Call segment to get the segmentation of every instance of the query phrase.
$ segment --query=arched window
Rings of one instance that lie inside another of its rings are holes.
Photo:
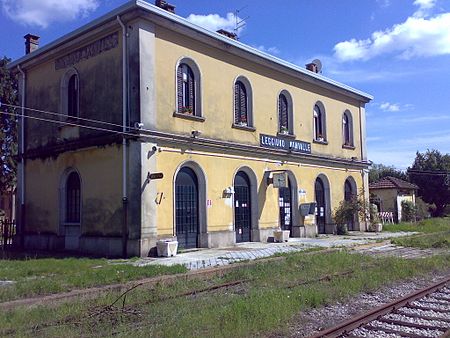
[[[325,111],[323,105],[318,102],[314,107],[313,116],[314,139],[315,141],[324,142],[326,141],[325,115]]]
[[[72,67],[64,74],[61,80],[60,87],[60,108],[61,112],[69,117],[80,117],[80,79],[78,73],[76,69]]]
[[[236,81],[234,87],[234,125],[239,126],[248,127],[252,127],[253,122],[252,117],[252,93],[250,84],[248,80],[243,77],[239,77]]]
[[[191,68],[187,64],[183,63],[178,66],[177,73],[177,86],[178,108],[178,113],[181,113],[191,115],[195,115],[195,95],[196,97],[195,88],[195,79],[194,74]]]
[[[71,172],[67,178],[66,183],[66,206],[65,210],[66,212],[65,219],[66,223],[80,223],[80,217],[81,191],[80,176],[75,172]]]
[[[286,97],[284,94],[280,94],[279,97],[278,105],[279,119],[279,132],[288,134],[289,132],[289,125],[288,106],[288,102]]]
[[[78,75],[74,74],[69,78],[68,89],[67,97],[68,99],[68,105],[67,110],[68,116],[74,117],[78,117],[79,115],[79,86]]]
[[[248,125],[248,101],[247,92],[245,86],[241,81],[237,81],[235,84],[235,123],[238,124],[244,125]]]
[[[342,121],[343,139],[343,145],[346,146],[353,147],[354,143],[353,142],[353,132],[352,119],[351,115],[349,111],[345,111],[343,115]]]

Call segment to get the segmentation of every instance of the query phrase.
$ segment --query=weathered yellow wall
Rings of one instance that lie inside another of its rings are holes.
[[[82,212],[81,228],[83,234],[92,234],[115,235],[120,233],[122,220],[121,211],[121,178],[122,172],[120,147],[111,146],[103,148],[94,148],[61,154],[56,159],[50,158],[43,160],[28,160],[26,166],[26,208],[27,230],[33,232],[42,232],[59,233],[60,217],[60,198],[61,178],[66,169],[75,168],[79,173],[81,177],[82,205]]]
[[[157,181],[157,192],[165,194],[162,202],[158,207],[158,217],[157,221],[158,235],[172,235],[174,224],[173,193],[174,175],[178,167],[187,161],[193,161],[200,165],[206,176],[207,188],[206,198],[212,200],[212,207],[207,209],[207,217],[208,231],[218,231],[233,230],[233,199],[222,198],[223,189],[233,185],[234,176],[241,166],[246,166],[251,168],[257,177],[258,183],[259,213],[260,211],[259,224],[260,228],[278,227],[279,223],[278,190],[269,185],[264,193],[263,175],[265,170],[278,170],[283,169],[292,171],[296,177],[299,189],[303,189],[307,191],[305,199],[299,199],[299,203],[313,202],[314,198],[314,186],[315,180],[319,174],[327,175],[331,189],[331,210],[335,209],[344,197],[344,182],[350,175],[354,178],[358,188],[362,186],[361,172],[349,172],[342,170],[293,165],[278,166],[274,163],[268,163],[259,161],[206,156],[195,154],[182,154],[163,151],[157,154],[157,170],[164,173],[164,178]]]
[[[122,79],[121,34],[119,34],[119,44],[114,48],[87,59],[81,61],[73,65],[79,75],[80,117],[121,124],[122,96]],[[69,49],[61,50],[51,59],[31,68],[26,68],[26,106],[32,108],[61,114],[61,81],[64,75],[71,67],[55,70],[55,60],[114,32],[113,30],[90,38],[85,44],[78,44]],[[62,141],[65,132],[61,130],[61,124],[27,119],[26,124],[27,132],[27,148],[32,149],[40,146]],[[29,110],[28,115],[49,119],[59,119],[53,115]],[[81,129],[75,133],[81,136],[92,135],[94,131],[87,129]],[[97,124],[96,127],[105,127],[105,125]],[[72,124],[80,121],[71,120]]]
[[[157,125],[160,130],[189,134],[193,129],[202,131],[202,136],[209,138],[235,141],[259,145],[259,133],[276,135],[278,127],[277,99],[281,90],[287,90],[292,95],[294,110],[294,133],[297,139],[312,143],[313,135],[313,107],[319,99],[324,105],[326,110],[326,117],[328,145],[312,144],[312,152],[338,157],[361,157],[359,134],[359,105],[357,101],[310,84],[252,62],[240,58],[160,27],[156,27],[156,71]],[[176,109],[176,92],[175,75],[177,62],[183,57],[189,57],[196,62],[201,72],[202,114],[206,118],[206,122],[193,122],[171,116]],[[239,76],[246,76],[252,85],[253,97],[253,113],[255,133],[231,128],[233,121],[233,91],[234,81]],[[355,150],[342,149],[342,114],[347,108],[353,116],[353,127]]]

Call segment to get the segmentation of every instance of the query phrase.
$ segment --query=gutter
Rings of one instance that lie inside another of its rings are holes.
[[[340,89],[358,96],[362,101],[368,102],[374,98],[371,95],[326,77],[320,74],[314,73],[296,65],[258,50],[242,43],[196,25],[184,18],[152,5],[145,1],[139,0],[133,0],[120,7],[82,27],[27,55],[9,64],[11,68],[31,60],[36,57],[77,37],[103,24],[108,21],[118,17],[133,9],[142,9],[169,21],[177,23],[181,26],[192,30],[223,43],[227,46],[232,46],[240,50],[262,59],[284,67],[288,70],[297,73],[294,75],[300,75],[305,76],[304,80],[315,84],[319,86],[328,85]],[[174,25],[168,25],[170,29],[174,30]]]
[[[128,204],[127,181],[127,141],[124,134],[127,132],[127,104],[128,100],[127,93],[127,47],[126,43],[127,35],[126,28],[118,14],[116,18],[122,29],[122,133],[122,148],[123,152],[122,167],[122,186],[123,194],[122,198],[123,212],[122,241],[122,254],[125,259],[127,256],[128,227]]]

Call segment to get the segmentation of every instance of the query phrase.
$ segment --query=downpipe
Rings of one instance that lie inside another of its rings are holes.
[[[125,137],[125,134],[127,130],[127,85],[126,78],[127,80],[126,57],[126,41],[127,37],[126,28],[119,15],[116,18],[122,29],[122,102],[122,132],[124,133],[122,136],[122,150],[123,154],[122,165],[122,188],[123,192],[122,197],[123,217],[122,232],[122,254],[125,259],[127,256],[128,228],[128,204],[127,181],[127,141]]]
[[[22,248],[24,247],[25,218],[26,213],[25,212],[25,159],[24,155],[25,151],[25,106],[26,74],[18,64],[17,68],[22,76],[21,87],[21,115],[20,138],[20,176],[19,180],[20,184],[20,220],[19,225],[16,230],[19,236],[19,247]]]

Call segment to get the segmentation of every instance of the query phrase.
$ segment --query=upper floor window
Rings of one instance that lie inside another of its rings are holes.
[[[61,91],[60,93],[61,99],[61,104],[60,108],[62,113],[70,117],[80,117],[80,85],[79,74],[75,68],[70,68],[64,75],[62,78],[60,87]]]
[[[79,98],[79,85],[78,76],[75,74],[70,77],[68,85],[68,91],[67,95],[68,99],[68,106],[67,113],[68,111],[68,116],[74,117],[78,117],[79,115],[79,104],[78,106]]]
[[[289,93],[285,90],[280,93],[278,100],[278,114],[279,126],[278,131],[280,134],[293,135],[293,124],[292,99]]]
[[[235,81],[234,90],[234,125],[238,126],[247,127],[253,127],[252,108],[252,93],[250,84],[248,80],[244,77],[240,77]]]
[[[316,141],[322,142],[326,142],[326,131],[325,110],[323,106],[320,102],[317,102],[314,107],[313,116],[314,139]]]
[[[68,223],[80,223],[80,218],[81,193],[81,189],[80,178],[77,172],[73,171],[68,176],[66,182],[66,196],[65,200],[66,204],[65,209],[66,210],[65,221]]]
[[[351,147],[354,146],[353,137],[353,132],[352,117],[350,112],[349,111],[345,111],[342,118],[342,123],[343,141],[343,145]]]
[[[177,106],[176,113],[193,116],[201,116],[200,87],[200,72],[195,62],[188,58],[184,58],[179,63],[177,67]]]

